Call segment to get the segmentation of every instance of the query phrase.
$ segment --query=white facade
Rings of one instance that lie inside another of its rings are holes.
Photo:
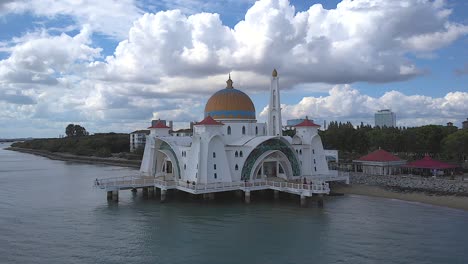
[[[388,109],[383,109],[385,110],[380,110],[375,113],[375,126],[384,127],[396,127],[396,117],[395,113]]]
[[[205,119],[194,125],[193,136],[177,137],[169,134],[169,129],[163,126],[153,126],[147,140],[140,171],[142,175],[171,180],[204,184],[223,182],[258,181],[268,179],[275,179],[280,181],[301,180],[305,178],[312,180],[314,176],[322,177],[330,174],[328,168],[322,143],[317,131],[319,126],[314,124],[308,120],[305,121],[306,125],[296,127],[297,133],[294,137],[282,136],[278,78],[274,71],[271,83],[270,98],[269,114],[269,124],[259,123],[254,118],[246,117],[250,113],[234,107],[249,103],[244,101],[237,101],[233,99],[233,105],[226,105],[224,109],[217,109],[217,104],[221,99],[213,97],[226,92],[237,94],[245,100],[245,94],[233,88],[232,81],[228,79],[228,86],[214,95],[210,99],[212,105],[205,107]],[[225,116],[212,118],[206,109],[210,109],[211,113]],[[247,113],[243,118],[240,114],[236,116],[232,113]]]

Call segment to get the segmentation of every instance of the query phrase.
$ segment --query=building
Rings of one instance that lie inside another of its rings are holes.
[[[293,127],[302,122],[306,120],[305,119],[301,119],[301,118],[299,119],[293,119],[287,120],[287,122],[286,126],[289,127]]]
[[[462,129],[468,129],[468,117],[467,120],[463,121],[462,124]]]
[[[130,152],[134,152],[135,150],[139,148],[144,149],[146,140],[146,136],[150,134],[150,131],[148,130],[138,130],[131,133],[130,134]]]
[[[353,161],[356,172],[361,171],[366,174],[373,175],[392,175],[400,173],[402,165],[406,164],[406,161],[401,159],[394,155],[382,149],[377,150],[359,158],[359,159]]]
[[[383,109],[385,110],[380,110],[375,113],[375,126],[384,127],[396,127],[396,116],[394,112],[393,112],[389,109]]]
[[[234,87],[230,77],[227,81],[227,86],[214,94],[208,101],[205,107],[204,119],[194,125],[193,136],[175,137],[169,133],[170,128],[161,122],[149,128],[151,132],[147,139],[147,143],[140,171],[143,174],[155,177],[161,177],[167,180],[177,180],[194,182],[204,184],[218,182],[231,182],[265,180],[267,178],[279,178],[286,180],[309,178],[316,176],[329,174],[328,166],[320,137],[317,132],[320,126],[307,119],[295,126],[296,134],[293,138],[282,136],[279,80],[276,70],[272,74],[270,90],[270,101],[268,113],[268,123],[257,123],[255,107],[248,95]]]
[[[319,126],[307,118],[295,126],[296,132],[294,136],[282,136],[279,77],[275,69],[272,74],[270,88],[270,99],[268,109],[268,123],[257,123],[255,106],[248,95],[234,87],[230,76],[225,88],[214,93],[206,103],[203,120],[193,124],[193,136],[176,136],[167,125],[160,121],[149,127],[150,133],[147,137],[143,158],[138,176],[127,176],[120,179],[108,179],[96,180],[95,185],[107,190],[108,199],[118,200],[118,190],[142,188],[144,194],[155,188],[160,191],[162,201],[166,198],[166,190],[173,189],[194,194],[201,194],[214,198],[214,193],[239,190],[244,192],[245,201],[250,203],[250,191],[273,189],[277,198],[279,192],[286,192],[300,196],[303,205],[307,196],[329,194],[329,181],[349,181],[348,175],[339,175],[337,171],[329,170],[321,139],[318,133]]]

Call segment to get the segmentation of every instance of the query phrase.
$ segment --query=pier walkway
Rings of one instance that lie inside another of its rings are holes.
[[[321,196],[330,192],[328,181],[343,181],[349,184],[349,175],[314,176],[308,180],[312,182],[306,184],[282,181],[282,179],[277,178],[248,182],[221,182],[206,184],[180,181],[166,180],[162,177],[142,176],[137,175],[133,176],[128,176],[100,179],[96,179],[93,186],[108,191],[108,199],[118,200],[118,190],[125,190],[143,188],[143,192],[148,192],[148,189],[155,190],[161,189],[161,198],[163,201],[167,190],[175,189],[193,194],[212,194],[218,192],[234,191],[239,190],[243,191],[250,202],[250,192],[254,191],[270,189],[275,191],[275,197],[279,191],[301,196],[301,200],[314,195],[319,195]]]

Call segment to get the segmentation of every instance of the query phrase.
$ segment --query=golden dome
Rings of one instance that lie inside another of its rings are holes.
[[[276,69],[274,69],[272,73],[272,77],[277,77],[278,74]]]
[[[255,108],[253,103],[247,94],[241,91],[236,89],[232,86],[232,81],[229,76],[226,88],[219,91],[212,95],[208,101],[205,107],[205,117],[210,116],[214,119],[222,120],[227,119],[255,119]]]

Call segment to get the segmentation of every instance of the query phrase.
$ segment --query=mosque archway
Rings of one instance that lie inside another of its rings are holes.
[[[301,176],[300,168],[300,164],[295,153],[289,143],[283,139],[279,138],[272,138],[257,145],[254,150],[250,152],[243,166],[241,176],[241,180],[257,180],[259,176],[270,177],[268,176],[274,177],[283,176],[286,178],[290,178],[294,176]],[[265,162],[276,162],[276,175],[274,176],[275,172],[271,172],[275,165],[272,163],[267,163],[265,168]],[[285,173],[280,173],[281,170]],[[259,165],[263,163],[263,166]]]
[[[180,179],[181,173],[180,175],[180,170],[178,161],[176,157],[175,153],[169,144],[164,141],[160,140],[156,145],[154,165],[154,177],[158,178],[158,177],[162,178],[167,181]]]

